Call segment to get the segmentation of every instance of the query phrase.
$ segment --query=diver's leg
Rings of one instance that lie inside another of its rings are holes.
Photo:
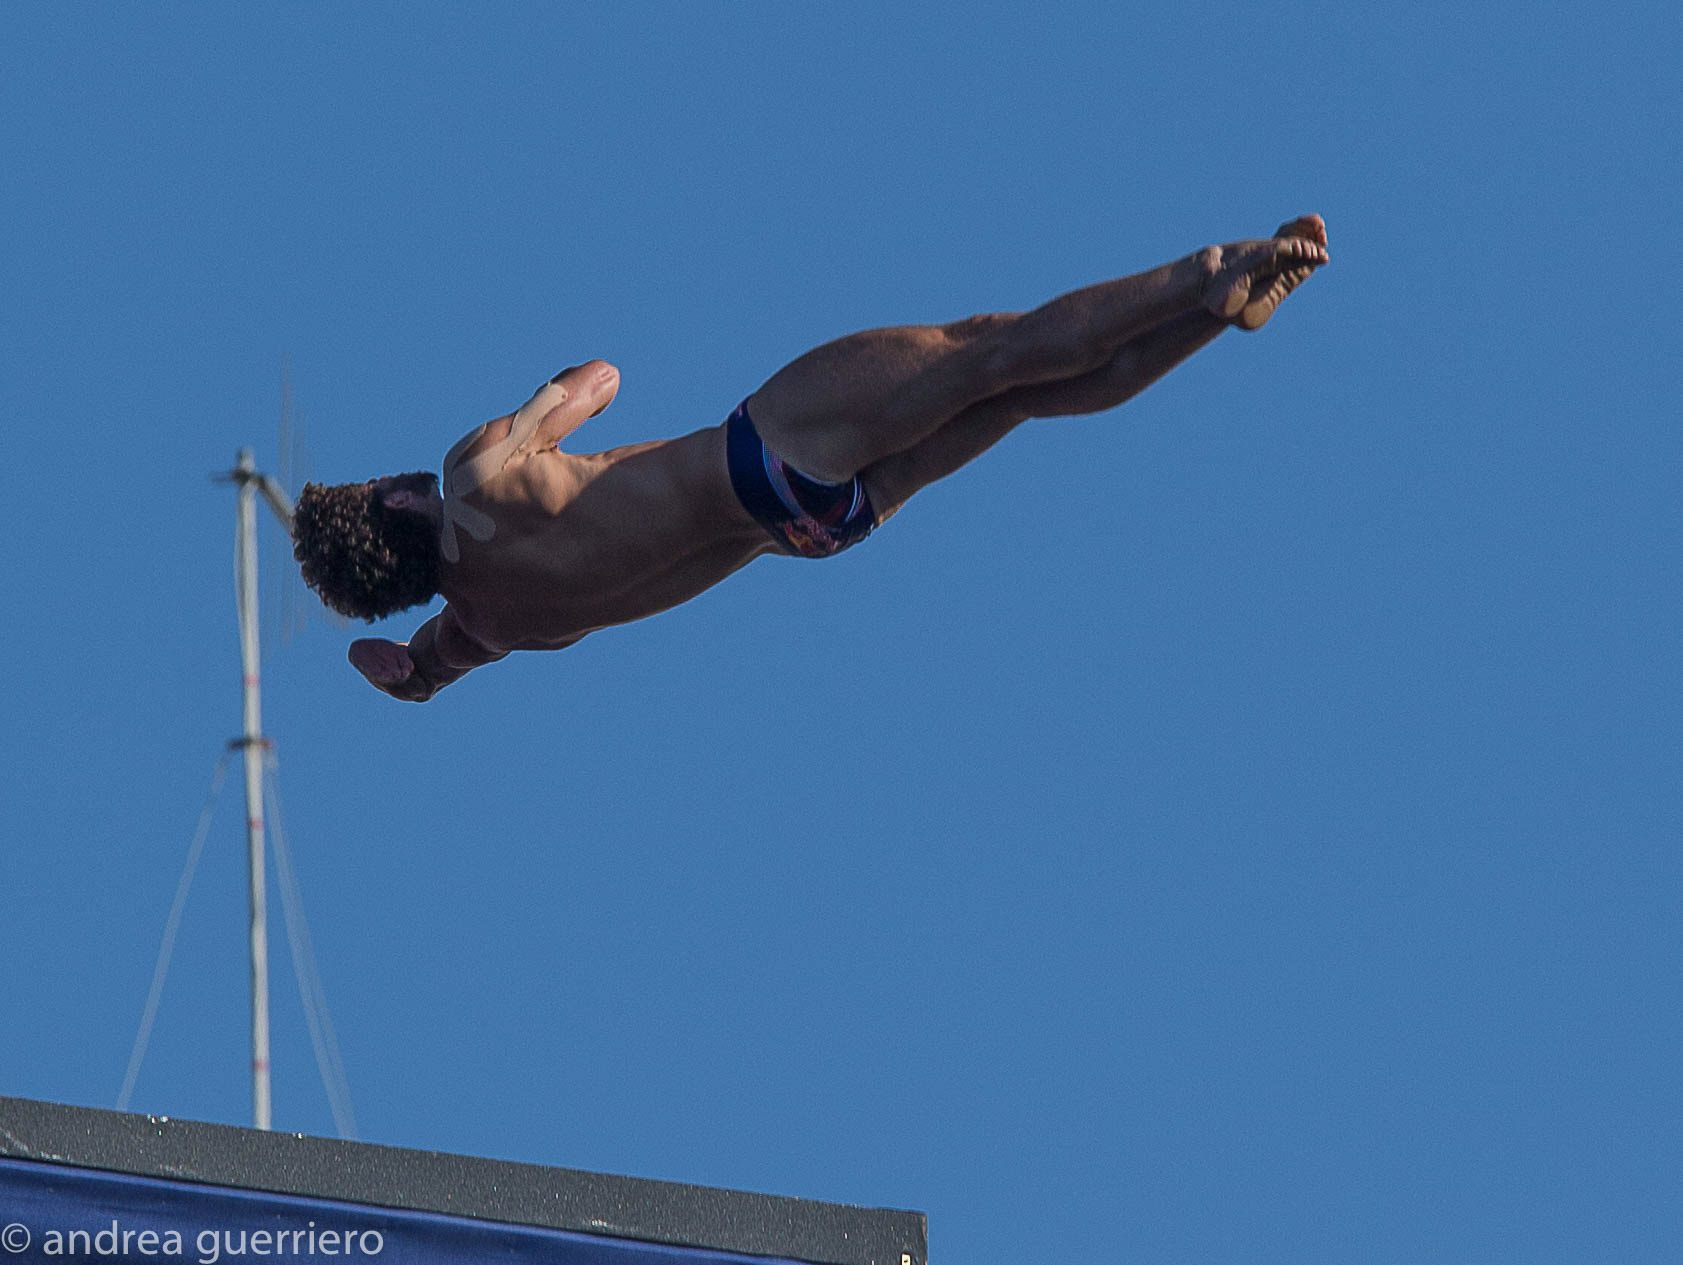
[[[893,513],[916,491],[966,465],[1027,419],[1088,414],[1106,411],[1130,399],[1215,338],[1229,326],[1227,320],[1200,309],[1183,315],[1127,343],[1105,366],[1077,378],[1017,388],[969,407],[911,448],[885,457],[862,471],[862,477],[880,522]]]
[[[1019,388],[1081,377],[1107,364],[1123,344],[1170,319],[1206,308],[1211,284],[1221,281],[1220,302],[1236,304],[1227,317],[1239,315],[1254,284],[1284,269],[1317,266],[1326,259],[1325,248],[1300,236],[1213,246],[1155,269],[1071,292],[1028,312],[993,314],[939,326],[911,326],[865,331],[821,346],[784,367],[749,399],[749,412],[767,445],[797,468],[820,479],[842,480],[889,455],[911,447],[974,404]]]

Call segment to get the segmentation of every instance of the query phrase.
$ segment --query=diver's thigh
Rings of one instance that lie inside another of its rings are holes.
[[[750,398],[749,412],[767,445],[798,468],[821,479],[845,479],[880,458],[912,446],[970,404],[1005,389],[995,381],[1001,318],[989,317],[943,326],[903,326],[864,331],[821,346],[785,366]]]

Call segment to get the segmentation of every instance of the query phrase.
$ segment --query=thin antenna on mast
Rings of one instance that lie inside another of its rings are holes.
[[[293,398],[289,360],[283,360],[280,413],[277,426],[277,450],[276,459],[279,485],[289,492],[295,487],[291,459],[294,447],[293,430]],[[276,572],[276,584],[279,638],[283,646],[289,642],[293,633],[294,604],[293,597],[294,587],[289,570],[284,568]]]
[[[287,494],[295,493],[310,476],[304,412],[296,407],[289,358],[283,358],[280,411],[277,426],[277,484]],[[306,627],[308,604],[300,599],[296,569],[284,567],[276,573],[270,586],[277,614],[271,620],[271,629],[283,649]],[[291,542],[288,537],[283,543],[284,551],[290,552]]]

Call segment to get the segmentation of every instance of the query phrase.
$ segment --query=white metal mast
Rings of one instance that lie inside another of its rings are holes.
[[[251,1071],[254,1126],[266,1130],[271,1127],[270,1059],[263,801],[262,762],[269,743],[262,735],[261,720],[257,566],[256,495],[260,492],[278,518],[290,531],[292,505],[277,483],[258,472],[250,449],[241,449],[230,478],[239,488],[236,540],[236,584],[243,679],[243,726],[241,736],[230,745],[242,748],[244,757],[250,920],[249,944],[251,984]]]

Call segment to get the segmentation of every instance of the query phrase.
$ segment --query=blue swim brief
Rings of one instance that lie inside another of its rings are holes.
[[[749,417],[746,400],[727,419],[727,460],[732,485],[741,504],[777,542],[801,557],[829,557],[865,538],[875,527],[875,515],[867,492],[858,475],[843,483],[830,484],[809,477],[782,460],[766,447]]]

